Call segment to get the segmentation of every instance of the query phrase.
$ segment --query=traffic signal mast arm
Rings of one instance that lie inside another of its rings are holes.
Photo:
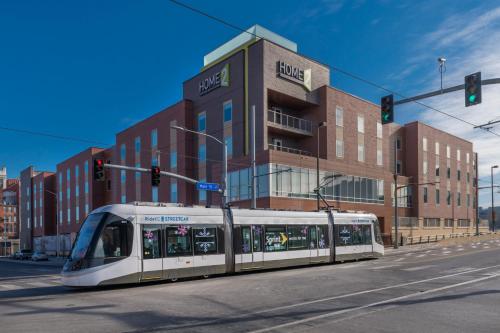
[[[114,169],[131,171],[138,172],[151,173],[151,169],[142,168],[138,167],[131,167],[127,166],[119,165],[104,163],[103,165],[105,169],[106,168]],[[164,171],[160,171],[160,174],[166,176],[175,178],[183,180],[190,183],[194,184],[198,183],[198,180],[197,180],[184,176],[169,172]]]
[[[445,88],[442,90],[438,90],[431,92],[403,99],[398,101],[394,101],[394,105],[398,105],[423,99],[455,91],[464,90],[465,88],[465,84],[460,84],[462,85],[452,86],[454,87]],[[496,78],[492,79],[481,80],[481,84],[482,85],[500,84],[500,78]]]

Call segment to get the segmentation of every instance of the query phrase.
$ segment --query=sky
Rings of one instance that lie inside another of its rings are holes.
[[[56,164],[91,145],[98,146],[113,145],[115,133],[182,99],[182,82],[198,73],[203,64],[203,55],[240,33],[235,30],[165,0],[134,1],[120,0],[97,1],[3,0],[0,4],[0,164],[6,166],[10,177],[17,177],[21,169],[33,164],[37,170],[54,170]],[[440,84],[437,57],[447,57],[444,87],[461,84],[465,75],[481,70],[483,79],[500,77],[500,4],[498,0],[472,1],[343,0],[221,1],[181,0],[186,3],[244,28],[259,24],[297,43],[299,52],[321,62],[354,74],[407,96],[439,89]],[[479,154],[480,186],[489,186],[490,165],[500,164],[500,138],[415,104],[396,106],[396,122],[403,124],[416,119],[471,141]],[[424,100],[426,104],[477,124],[500,119],[500,86],[483,86],[482,104],[465,109],[463,91],[448,94]],[[331,85],[378,104],[385,92],[332,69]],[[84,142],[57,139],[9,131],[4,128],[14,128],[88,140]],[[489,205],[490,191],[480,191],[480,205]],[[496,172],[496,182],[500,184],[500,173]],[[494,130],[500,134],[500,123]]]

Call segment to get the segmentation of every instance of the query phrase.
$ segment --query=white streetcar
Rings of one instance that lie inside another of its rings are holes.
[[[62,283],[68,286],[92,286],[131,283],[165,279],[174,280],[185,277],[211,275],[272,268],[333,262],[363,258],[372,258],[382,256],[384,251],[377,219],[374,214],[342,213],[334,211],[309,212],[193,207],[184,207],[168,204],[141,203],[107,205],[95,210],[85,219],[62,271]]]

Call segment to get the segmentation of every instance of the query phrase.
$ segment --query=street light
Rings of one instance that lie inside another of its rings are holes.
[[[325,127],[326,127],[327,123],[325,122],[321,122],[318,124],[317,131],[317,151],[316,176],[318,190],[317,195],[317,210],[320,211],[320,195],[319,191],[320,191],[319,187],[320,183],[319,167],[319,163],[320,157],[319,159],[320,141],[320,135],[319,137],[320,128]]]
[[[495,222],[494,203],[494,194],[493,175],[493,169],[500,167],[497,165],[493,165],[495,166],[491,166],[491,201],[492,209],[491,213],[492,227],[492,231],[495,232]]]
[[[227,176],[227,144],[223,141],[220,140],[214,136],[201,132],[196,131],[179,126],[173,125],[172,124],[171,128],[207,137],[212,139],[223,146],[223,159],[222,178],[223,186],[222,203],[224,207],[227,205],[227,183],[228,185]]]

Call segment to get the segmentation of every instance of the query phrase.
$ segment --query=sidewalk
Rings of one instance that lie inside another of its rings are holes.
[[[49,257],[49,261],[37,261],[37,262],[29,260],[17,260],[6,257],[0,257],[0,262],[8,262],[21,264],[32,265],[43,266],[62,267],[63,266],[66,259],[65,257]]]
[[[488,234],[477,236],[473,235],[475,236],[456,238],[451,238],[443,240],[436,242],[401,246],[397,249],[390,247],[385,248],[385,256],[389,256],[394,255],[403,254],[411,252],[419,252],[434,248],[446,246],[451,246],[461,244],[465,244],[480,241],[484,241],[494,239],[500,239],[500,234],[496,233],[494,234]]]

